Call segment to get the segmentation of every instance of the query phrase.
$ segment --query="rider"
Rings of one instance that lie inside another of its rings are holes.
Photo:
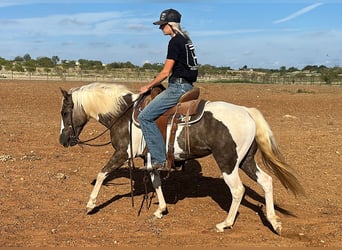
[[[157,118],[169,109],[177,104],[179,98],[186,92],[192,89],[193,83],[197,80],[198,68],[197,59],[194,51],[194,47],[187,33],[182,30],[180,24],[181,18],[181,14],[177,11],[173,9],[167,9],[162,12],[160,16],[160,20],[153,23],[155,25],[159,25],[159,29],[163,31],[164,35],[169,35],[171,38],[169,42],[166,59],[162,71],[149,83],[141,87],[140,90],[141,94],[145,93],[155,86],[159,84],[168,77],[168,88],[155,97],[143,110],[138,117],[145,140],[149,151],[151,155],[152,169],[167,170],[165,167],[166,161],[166,146],[162,135],[155,122]]]

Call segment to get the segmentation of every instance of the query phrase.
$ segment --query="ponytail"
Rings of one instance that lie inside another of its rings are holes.
[[[187,31],[183,31],[180,25],[180,23],[172,22],[168,22],[168,23],[171,27],[173,31],[177,34],[179,34],[183,36],[186,40],[191,41],[191,40]]]

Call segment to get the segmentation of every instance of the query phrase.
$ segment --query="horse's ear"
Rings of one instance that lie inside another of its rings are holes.
[[[69,95],[68,92],[65,90],[61,88],[60,89],[62,94],[66,99]]]

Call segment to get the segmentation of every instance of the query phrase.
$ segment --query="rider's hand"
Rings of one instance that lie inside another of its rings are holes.
[[[149,91],[151,89],[149,85],[145,85],[141,87],[140,90],[141,94],[145,93]]]

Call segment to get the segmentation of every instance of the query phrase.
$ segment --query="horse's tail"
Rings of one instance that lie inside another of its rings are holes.
[[[255,122],[256,124],[256,134],[255,138],[262,156],[262,160],[264,164],[280,181],[285,188],[291,190],[295,196],[301,194],[305,195],[304,189],[297,179],[289,170],[290,166],[286,163],[283,157],[275,140],[273,133],[270,128],[270,127],[262,114],[258,109],[254,108],[247,108],[248,112]]]

